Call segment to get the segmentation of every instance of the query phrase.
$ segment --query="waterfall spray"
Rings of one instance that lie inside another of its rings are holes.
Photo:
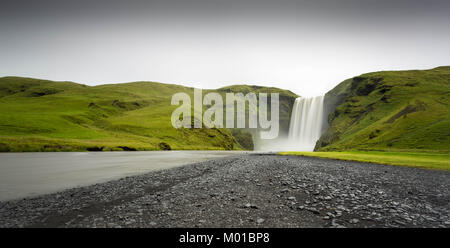
[[[293,149],[301,151],[313,151],[315,144],[320,137],[322,129],[323,119],[323,96],[316,96],[318,97],[306,98],[297,98],[295,101],[291,116],[289,132],[289,140],[291,144]]]

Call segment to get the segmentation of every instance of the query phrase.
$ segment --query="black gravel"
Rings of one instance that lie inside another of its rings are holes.
[[[84,187],[76,188],[38,197],[0,203],[0,227],[450,227],[450,172],[419,169],[323,159],[267,154],[252,154],[224,158],[146,174]]]

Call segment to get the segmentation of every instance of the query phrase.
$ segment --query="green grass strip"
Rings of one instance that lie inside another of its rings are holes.
[[[292,155],[316,157],[334,159],[374,163],[398,166],[405,166],[418,168],[450,171],[450,154],[436,153],[420,153],[398,152],[363,151],[344,151],[342,152],[280,152],[279,155]]]

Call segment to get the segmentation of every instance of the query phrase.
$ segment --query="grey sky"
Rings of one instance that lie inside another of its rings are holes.
[[[289,89],[300,95],[310,96],[323,94],[344,79],[366,72],[382,70],[423,69],[450,64],[450,1],[375,1],[371,0],[349,1],[325,1],[321,0],[301,1],[245,1],[240,0],[154,1],[16,1],[1,1],[0,12],[0,76],[15,75],[57,80],[68,80],[91,85],[143,80],[180,84],[205,88],[213,88],[233,84],[256,84]]]

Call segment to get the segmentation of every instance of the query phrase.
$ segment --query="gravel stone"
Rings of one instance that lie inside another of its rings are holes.
[[[448,227],[450,223],[450,172],[403,167],[295,156],[283,156],[267,153],[259,154],[253,153],[222,158],[148,173],[84,187],[75,188],[51,194],[11,201],[0,202],[0,227],[106,227],[110,228],[131,227],[329,227],[336,228],[345,227],[342,223],[350,223],[352,227]]]

